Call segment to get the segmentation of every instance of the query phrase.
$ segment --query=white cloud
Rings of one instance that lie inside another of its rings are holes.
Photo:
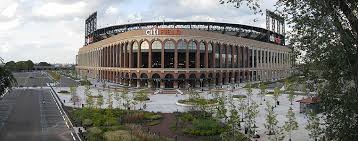
[[[8,53],[9,51],[9,43],[7,42],[3,43],[5,44],[0,45],[0,52],[3,53]]]
[[[85,11],[86,7],[87,6],[85,2],[81,1],[78,1],[78,2],[71,4],[54,3],[52,2],[43,4],[38,7],[33,8],[33,14],[36,16],[55,17],[59,16],[60,17],[65,16],[69,16],[74,15],[81,14]]]
[[[104,12],[109,15],[117,14],[119,10],[118,9],[118,8],[111,6],[109,6],[107,10]]]
[[[1,15],[5,16],[9,18],[11,18],[15,16],[16,10],[18,6],[18,3],[14,3],[12,4],[11,4],[1,12]]]
[[[0,23],[0,31],[7,31],[13,29],[17,27],[21,24],[21,22],[19,18],[17,18],[12,20],[1,22]]]

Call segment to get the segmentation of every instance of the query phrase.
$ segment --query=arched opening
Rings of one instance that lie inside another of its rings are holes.
[[[135,41],[132,45],[132,56],[131,60],[132,58],[131,67],[133,68],[137,68],[138,66],[138,43],[136,42]]]
[[[155,88],[160,88],[160,81],[161,83],[160,75],[156,73],[152,75],[152,80],[153,80],[152,84],[153,82],[152,86]]]
[[[240,83],[242,83],[244,78],[243,76],[243,72],[240,72],[240,76],[239,80],[240,78]]]
[[[146,73],[142,73],[140,77],[140,86],[143,87],[147,86],[148,84],[148,77]]]
[[[140,67],[141,68],[148,68],[148,63],[149,57],[148,59],[149,53],[149,45],[147,41],[143,41],[145,42],[142,42],[140,47],[141,53],[141,59],[140,64],[141,62]]]
[[[178,55],[177,57],[178,61],[177,67],[180,68],[185,68],[186,66],[185,67],[186,63],[186,46],[184,41],[180,40],[178,43],[177,49]]]
[[[213,74],[211,73],[209,73],[208,78],[208,86],[211,87],[213,83]]]
[[[213,58],[213,48],[211,43],[209,43],[208,46],[208,68],[210,68],[214,67],[213,64],[213,60],[212,62]]]
[[[195,74],[191,74],[189,77],[189,81],[188,82],[190,87],[195,88],[196,80],[196,75]]]
[[[178,87],[181,88],[185,88],[186,84],[186,78],[185,74],[181,74],[179,75],[177,81],[178,79]]]
[[[215,50],[215,66],[216,68],[220,68],[221,64],[220,53],[221,55],[221,50],[219,45],[217,44],[216,43]]]
[[[174,42],[172,41],[167,41],[164,46],[164,56],[165,54],[164,61],[165,59],[164,63],[164,67],[167,68],[174,68],[174,55],[175,49]]]
[[[154,41],[152,44],[152,68],[161,68],[161,59],[162,45],[160,41]]]
[[[128,85],[129,83],[129,78],[130,80],[129,75],[127,72],[124,78],[125,82],[125,85]]]
[[[204,73],[200,75],[200,84],[201,82],[200,87],[205,87],[206,81],[207,81]]]
[[[226,45],[223,45],[222,47],[222,51],[221,55],[222,59],[221,68],[226,68],[227,67],[226,58],[227,53],[227,49]]]
[[[132,81],[130,82],[132,87],[136,87],[137,85],[137,76],[134,72],[131,76],[130,80]]]
[[[226,79],[226,72],[223,72],[222,79],[222,84],[225,85],[227,84]]]
[[[197,46],[196,43],[194,41],[190,41],[188,45],[189,57],[189,68],[195,68],[196,56],[196,50],[197,52],[196,47]]]
[[[235,72],[234,81],[236,83],[238,83],[238,79],[237,81],[238,76],[238,72]]]
[[[174,88],[174,78],[172,74],[167,74],[164,79],[165,84],[165,88]]]
[[[228,59],[227,64],[227,68],[232,68],[232,46],[229,46],[228,44],[227,48],[228,52],[227,53],[227,61]]]
[[[216,73],[215,80],[216,78],[215,83],[216,81],[215,85],[219,85],[220,78],[220,74],[218,73]]]
[[[233,83],[232,80],[233,82],[232,72],[229,72],[229,75],[228,80],[229,84]]]
[[[205,49],[206,51],[205,47],[206,49],[205,44],[204,42],[201,42],[199,47],[200,51],[200,68],[205,68],[206,67],[205,64]]]

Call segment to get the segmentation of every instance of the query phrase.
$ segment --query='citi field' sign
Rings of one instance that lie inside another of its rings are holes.
[[[181,35],[181,32],[183,32],[179,29],[162,28],[153,28],[151,29],[145,30],[145,34],[148,35]]]

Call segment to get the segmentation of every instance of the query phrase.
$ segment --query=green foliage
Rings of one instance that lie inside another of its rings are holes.
[[[150,112],[151,113],[145,113],[144,115],[144,119],[149,120],[157,120],[162,118],[163,117],[159,114],[154,113]]]
[[[106,141],[141,141],[135,136],[131,135],[129,131],[123,130],[118,130],[114,131],[109,131],[104,133],[104,137]]]
[[[281,92],[279,88],[277,87],[275,87],[274,90],[274,95],[273,96],[275,97],[273,97],[276,102],[278,102],[278,99],[281,94]]]
[[[53,79],[53,80],[57,82],[60,81],[61,77],[61,75],[54,71],[48,71],[48,72]]]
[[[79,81],[81,86],[90,85],[92,85],[92,83],[88,80],[81,80]]]
[[[3,67],[0,67],[0,81],[1,79],[0,88],[0,96],[4,94],[7,90],[9,90],[15,85],[17,85],[17,82],[15,78],[11,72],[7,69]]]
[[[190,128],[185,128],[183,131],[183,132],[191,135],[200,136],[208,136],[217,135],[221,133],[222,132],[222,128],[221,128],[219,123],[218,122],[218,121],[211,119],[194,119],[192,123],[192,127]]]
[[[89,141],[99,141],[103,140],[102,134],[102,130],[100,128],[96,127],[91,127],[93,128],[90,128],[87,130],[89,139]]]
[[[315,140],[319,138],[323,133],[323,129],[320,126],[320,121],[318,116],[312,111],[311,110],[308,114],[308,123],[305,128],[306,129],[310,132],[309,134],[310,138],[314,139]]]
[[[84,119],[82,124],[84,125],[82,126],[89,127],[93,125],[93,121],[90,119]]]
[[[273,110],[273,106],[268,102],[266,102],[266,106],[267,106],[265,109],[267,113],[266,116],[266,123],[264,123],[264,125],[267,130],[267,134],[270,136],[270,135],[274,135],[277,131],[278,127],[279,128],[277,124],[278,124],[277,115]]]
[[[33,70],[34,64],[31,60],[26,60],[28,61],[19,61],[15,63],[14,61],[10,61],[5,64],[5,68],[9,69],[10,71],[14,71],[29,70]]]
[[[285,131],[289,132],[289,137],[291,140],[291,133],[293,130],[297,130],[298,128],[298,123],[297,123],[295,115],[291,106],[288,111],[286,116],[287,120],[283,126],[285,130]]]

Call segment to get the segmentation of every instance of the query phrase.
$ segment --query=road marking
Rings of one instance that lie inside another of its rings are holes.
[[[72,132],[71,133],[72,137],[74,141],[76,141],[76,140]]]
[[[67,127],[68,129],[69,127],[69,126],[67,122],[65,120],[65,123]]]

